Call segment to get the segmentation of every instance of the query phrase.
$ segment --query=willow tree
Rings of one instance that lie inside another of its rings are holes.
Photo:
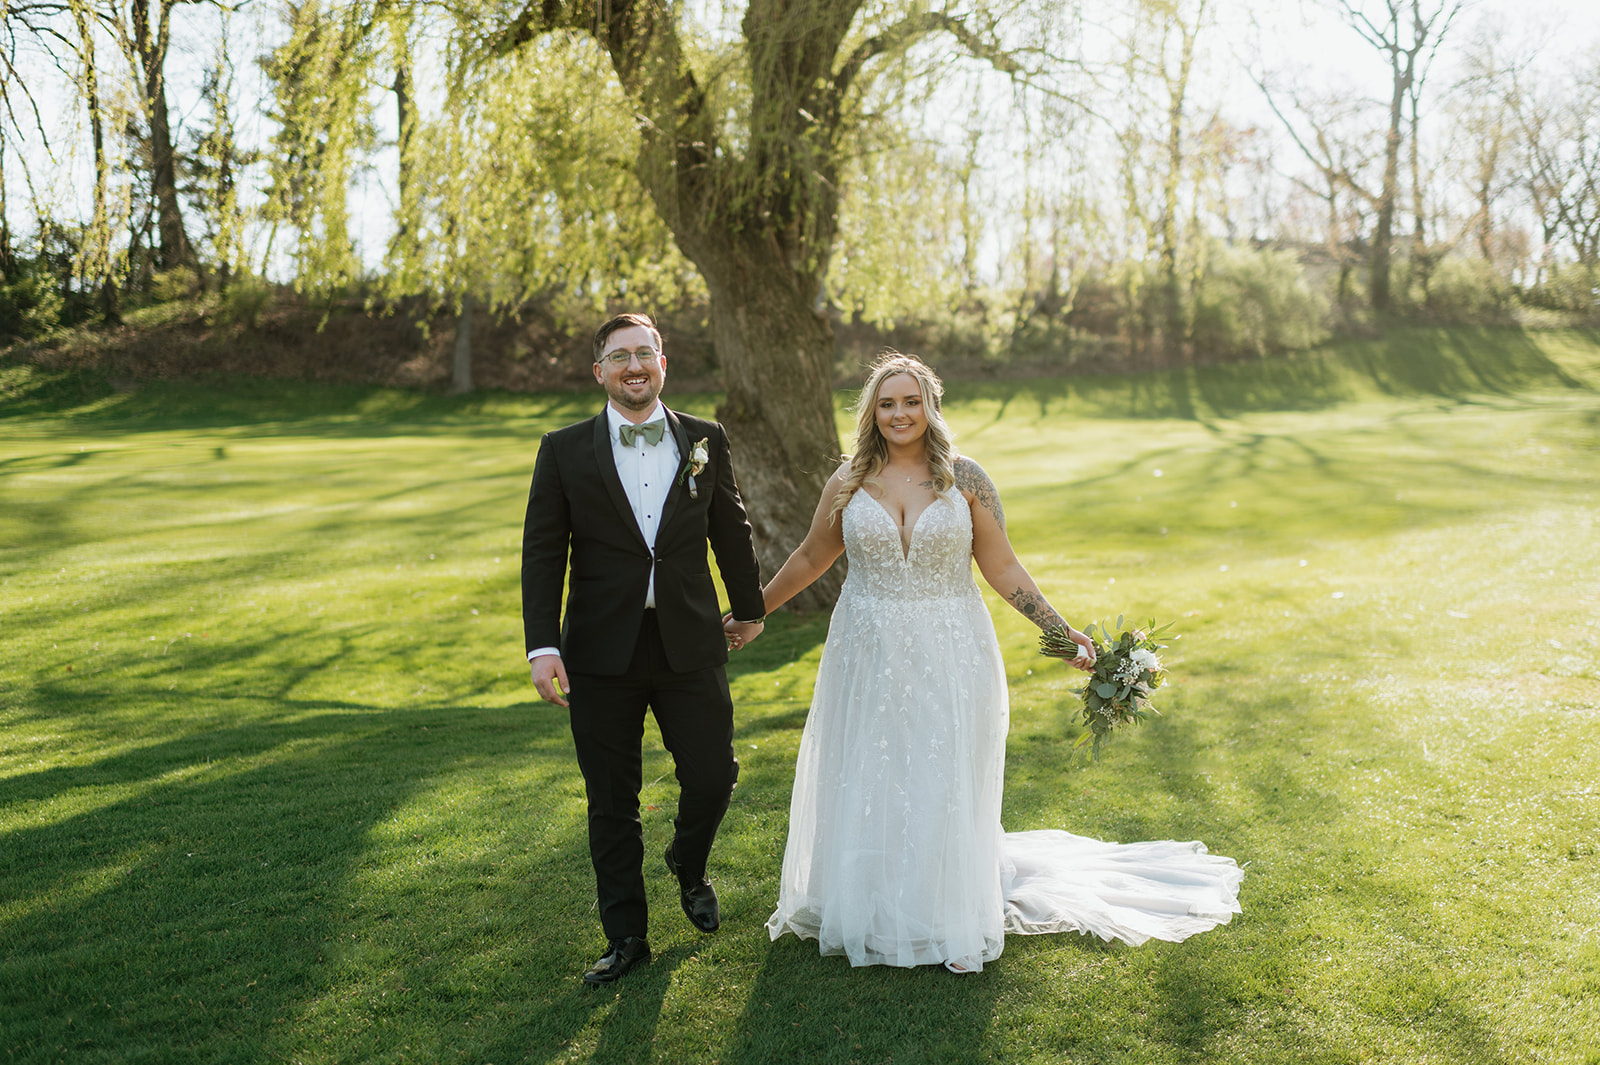
[[[1390,276],[1395,224],[1400,202],[1400,157],[1403,143],[1410,137],[1414,155],[1420,121],[1420,99],[1432,57],[1465,5],[1465,0],[1334,0],[1333,6],[1350,27],[1385,60],[1389,69],[1388,121],[1384,137],[1382,180],[1375,198],[1376,223],[1369,256],[1369,293],[1373,308],[1380,313],[1389,311],[1392,303]],[[1413,178],[1414,193],[1420,186],[1420,173]]]
[[[977,6],[963,16],[913,0],[752,0],[735,28],[696,21],[719,7],[638,0],[467,0],[448,6],[384,0],[333,6],[306,0],[293,6],[294,41],[276,56],[282,146],[297,149],[276,171],[279,194],[316,188],[321,202],[292,220],[302,235],[343,235],[340,192],[355,149],[333,132],[372,125],[373,93],[331,90],[334,83],[402,87],[409,109],[400,124],[391,181],[400,204],[382,283],[391,297],[427,293],[460,307],[468,294],[488,312],[508,312],[530,297],[595,316],[607,302],[649,307],[653,296],[702,286],[726,397],[718,413],[738,445],[740,471],[762,564],[774,571],[799,541],[840,450],[832,397],[835,349],[823,291],[837,245],[861,233],[840,220],[850,178],[886,171],[862,153],[883,148],[882,130],[909,93],[883,87],[946,83],[958,59],[1036,87],[1054,63],[1047,53],[1067,5],[1017,6],[1004,22]],[[442,43],[439,63],[413,64],[401,39]],[[814,586],[797,606],[824,607],[837,595],[839,576]],[[303,256],[312,284],[336,283],[338,275]],[[889,237],[909,259],[917,226]],[[414,85],[412,72],[442,71],[438,85]],[[288,132],[320,131],[306,150]],[[385,31],[403,17],[415,32]]]
[[[273,98],[266,110],[276,126],[267,155],[269,182],[262,214],[272,225],[264,258],[270,262],[280,223],[289,225],[296,240],[294,253],[299,281],[316,290],[343,290],[360,279],[362,268],[350,232],[349,192],[353,174],[376,137],[367,91],[369,74],[384,35],[376,33],[371,11],[359,5],[322,4],[314,0],[291,0],[281,11],[289,37],[259,62],[273,84]]]
[[[740,473],[763,566],[773,572],[803,536],[819,493],[838,460],[839,442],[832,396],[834,337],[824,310],[824,284],[839,228],[841,185],[855,138],[875,121],[866,96],[876,66],[936,38],[1019,78],[1027,76],[1023,58],[1039,59],[1039,37],[1028,34],[1029,49],[1008,48],[1006,28],[981,8],[964,14],[915,2],[897,8],[855,0],[749,0],[734,36],[697,33],[687,6],[642,0],[528,0],[491,39],[500,54],[534,46],[554,34],[590,36],[603,50],[637,117],[635,174],[683,255],[695,265],[710,294],[711,329],[727,396],[717,413],[738,445]],[[827,605],[837,595],[838,577],[815,585],[800,607]]]
[[[397,229],[390,245],[381,290],[393,300],[422,298],[423,308],[451,305],[458,310],[458,340],[473,305],[489,313],[514,312],[530,300],[550,307],[564,324],[592,324],[609,299],[628,298],[673,304],[698,283],[692,268],[677,253],[634,173],[632,113],[595,48],[583,41],[555,36],[503,57],[474,56],[466,34],[453,33],[438,66],[453,73],[446,93],[424,93],[407,109],[396,144]]]

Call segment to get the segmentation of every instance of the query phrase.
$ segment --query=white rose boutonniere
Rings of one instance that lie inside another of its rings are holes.
[[[698,491],[695,476],[703,472],[709,461],[709,443],[708,438],[703,438],[693,443],[688,461],[679,480],[687,477],[689,491],[692,499],[698,499]]]

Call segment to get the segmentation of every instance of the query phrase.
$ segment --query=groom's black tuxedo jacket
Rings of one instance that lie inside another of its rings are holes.
[[[597,416],[545,435],[538,451],[525,523],[522,560],[523,615],[527,650],[558,645],[568,671],[614,676],[627,670],[641,623],[652,558],[616,470],[605,411]],[[707,543],[714,553],[736,618],[761,618],[764,607],[750,527],[733,474],[727,437],[720,424],[667,410],[666,418],[680,455],[680,468],[665,502],[654,551],[656,611],[664,649],[671,669],[684,672],[720,666],[728,659],[717,596],[707,563]],[[699,499],[690,498],[687,473],[694,443],[703,439],[710,456],[705,468],[695,476]],[[565,619],[560,618],[563,581],[570,568]]]

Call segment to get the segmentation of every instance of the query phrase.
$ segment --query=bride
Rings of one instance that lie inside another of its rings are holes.
[[[1064,624],[1012,551],[998,490],[977,463],[958,454],[940,412],[942,386],[933,371],[914,356],[888,353],[874,365],[858,405],[857,449],[825,487],[806,538],[764,590],[766,611],[774,611],[821,575],[844,552],[850,567],[830,624],[798,758],[778,907],[766,924],[773,940],[787,931],[817,941],[823,955],[845,954],[853,965],[943,965],[955,972],[972,972],[1001,955],[1004,934],[1078,931],[1138,944],[1151,937],[1177,941],[1231,919],[1242,873],[1232,859],[1211,856],[1199,842],[1106,843],[1058,831],[1005,833],[999,824],[1009,703],[996,632],[972,575],[973,558],[989,586],[1041,628]],[[1092,640],[1069,627],[1081,652],[1072,664],[1086,670],[1095,660]]]

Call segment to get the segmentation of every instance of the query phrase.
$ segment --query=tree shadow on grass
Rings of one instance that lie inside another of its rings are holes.
[[[304,1055],[351,1061],[387,1056],[406,1044],[431,1061],[455,1055],[457,1046],[555,1047],[578,1035],[602,1001],[573,995],[577,976],[597,951],[581,789],[568,748],[564,716],[536,706],[493,710],[455,704],[408,710],[307,700],[240,700],[227,712],[236,724],[189,732],[79,765],[23,772],[4,780],[4,802],[36,807],[44,819],[0,834],[8,948],[0,967],[0,1022],[5,1049],[19,1060],[115,1061],[139,1058],[252,1061]],[[651,1023],[648,1009],[622,1026],[631,1039]],[[170,698],[170,693],[129,691],[129,698]],[[671,962],[657,969],[664,990]]]
[[[1234,926],[1153,953],[1153,1021],[1165,1042],[1203,1058],[1226,1050],[1225,1031],[1245,1032],[1247,1020],[1294,1032],[1304,1060],[1351,1061],[1372,1048],[1363,1041],[1396,1039],[1455,1060],[1494,1063],[1508,1060],[1502,1039],[1467,981],[1458,977],[1432,917],[1438,898],[1428,880],[1395,873],[1389,851],[1401,843],[1374,838],[1369,820],[1356,814],[1329,782],[1327,761],[1286,736],[1300,708],[1316,703],[1317,695],[1303,683],[1282,680],[1212,711],[1225,716],[1227,737],[1220,744],[1195,722],[1205,711],[1176,691],[1169,712],[1145,735],[1141,751],[1155,771],[1141,774],[1143,784],[1172,798],[1178,818],[1119,817],[1139,837],[1203,838],[1218,852],[1236,856],[1247,868],[1241,898],[1245,910]],[[1224,772],[1245,789],[1243,799],[1230,801],[1213,777]],[[1319,1010],[1344,1016],[1344,1024],[1310,1026]]]
[[[1354,537],[1366,532],[1435,528],[1478,515],[1519,507],[1531,496],[1547,488],[1569,493],[1586,475],[1576,467],[1535,477],[1525,470],[1505,468],[1497,455],[1441,446],[1439,439],[1417,436],[1414,455],[1392,445],[1394,438],[1410,436],[1399,416],[1380,429],[1349,430],[1332,439],[1286,433],[1229,435],[1197,455],[1178,447],[1145,451],[1090,476],[1012,488],[1005,493],[1013,537],[1020,543],[1060,541],[1063,530],[1091,540],[1102,537],[1084,517],[1093,514],[1098,524],[1113,522],[1128,507],[1129,484],[1139,484],[1145,506],[1136,519],[1117,528],[1124,545],[1156,544],[1169,528],[1181,536],[1194,531],[1240,538],[1255,550],[1288,552],[1302,549],[1305,537],[1327,528],[1330,512],[1338,512],[1341,532]],[[1167,476],[1156,482],[1150,468],[1166,466]],[[1239,509],[1230,509],[1229,494],[1239,496]]]
[[[1354,384],[1365,381],[1384,394],[1395,396],[1432,396],[1457,400],[1481,394],[1507,395],[1529,388],[1593,389],[1590,385],[1550,358],[1532,338],[1518,330],[1470,329],[1401,329],[1392,330],[1383,340],[1332,344],[1306,353],[1254,361],[1117,376],[1064,377],[1004,382],[951,382],[947,392],[952,401],[997,400],[1003,415],[1021,397],[1038,406],[1038,417],[1067,416],[1193,420],[1210,426],[1212,420],[1270,411],[1304,411],[1324,409],[1355,398]]]
[[[0,398],[0,422],[8,418],[47,418],[59,421],[64,429],[114,431],[239,430],[250,436],[323,435],[336,438],[387,437],[404,435],[529,436],[536,443],[538,434],[599,412],[604,402],[601,392],[526,394],[482,390],[465,396],[446,396],[390,388],[258,378],[204,377],[188,380],[147,382],[135,391],[117,392],[100,373],[35,373],[27,384]]]
[[[1140,1001],[1133,1028],[1113,1031],[1073,1023],[1045,1033],[1045,1049],[1072,1060],[1115,1060],[1134,1045],[1158,1044],[1192,1060],[1229,1060],[1249,1046],[1296,1048],[1291,1061],[1350,1061],[1379,1046],[1442,1054],[1447,1060],[1502,1062],[1511,1056],[1469,969],[1462,969],[1451,934],[1437,928],[1438,886],[1402,859],[1407,844],[1374,834],[1370,816],[1339,790],[1325,738],[1304,736],[1303,710],[1327,699],[1300,681],[1285,679],[1247,686],[1229,684],[1224,663],[1194,668],[1204,687],[1175,686],[1162,692],[1162,717],[1111,743],[1104,762],[1092,769],[1069,749],[1077,725],[1062,711],[1059,731],[1030,732],[1010,749],[1006,797],[1007,829],[1055,828],[1125,842],[1148,839],[1198,839],[1247,868],[1240,895],[1244,913],[1232,923],[1181,943],[1106,948],[1112,963],[1088,974],[1079,965],[1074,1006],[1093,1020],[1098,995],[1117,1002]],[[1031,957],[1069,948],[1055,944],[1066,936],[1007,940]],[[1369,717],[1352,720],[1349,745],[1359,753]],[[1237,693],[1210,705],[1218,692]]]
[[[953,1063],[995,1060],[985,1049],[986,1034],[995,1017],[1005,958],[988,966],[982,974],[960,978],[937,966],[902,968],[879,966],[853,968],[844,957],[820,957],[815,943],[787,935],[763,948],[758,976],[719,1060],[730,1065],[784,1065],[791,1062],[828,1063],[899,1061]]]
[[[377,484],[359,482],[357,473],[317,469],[322,479],[343,476],[352,482],[342,496],[329,501],[327,487],[321,487],[321,498],[304,502],[300,483],[285,475],[249,474],[221,459],[191,464],[176,481],[169,470],[136,466],[53,486],[48,495],[14,496],[7,501],[9,531],[0,548],[24,564],[30,552],[118,540],[128,530],[104,523],[104,515],[116,507],[157,494],[170,503],[170,515],[152,524],[160,526],[192,514],[208,538],[249,537],[259,529],[265,509],[272,524],[296,523],[295,536],[312,537],[371,528],[370,522],[405,525],[408,540],[430,538],[433,543],[452,542],[466,530],[518,522],[526,505],[527,483],[537,442],[533,440],[525,457],[506,453],[500,466],[479,472],[439,465],[401,484],[385,473]],[[79,465],[94,454],[69,452],[43,452],[14,458],[15,468],[0,468],[0,489],[8,478]],[[234,512],[230,515],[212,511],[220,499]],[[409,504],[412,509],[397,519],[396,509]],[[379,460],[374,453],[360,459],[367,465]]]

